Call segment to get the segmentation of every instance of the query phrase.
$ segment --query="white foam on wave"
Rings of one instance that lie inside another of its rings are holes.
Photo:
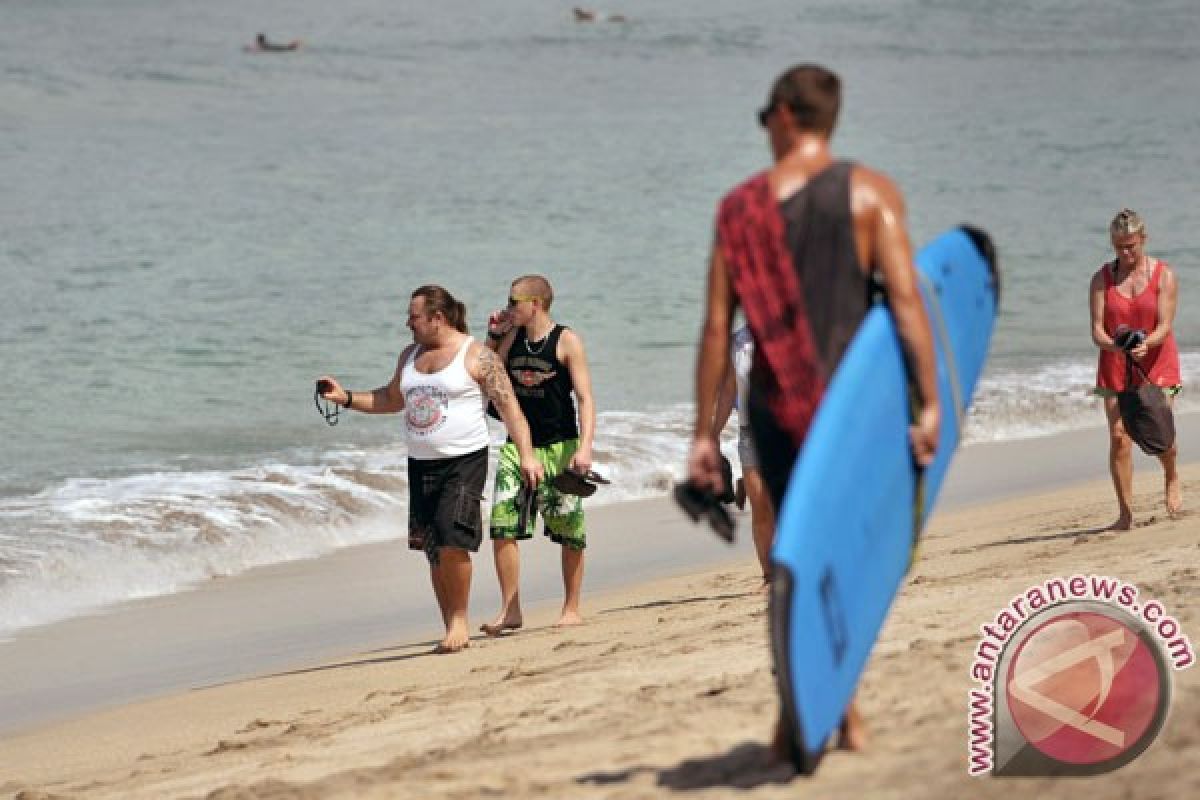
[[[258,566],[318,556],[342,547],[402,536],[407,512],[407,452],[400,441],[368,449],[293,453],[278,461],[230,471],[159,471],[108,479],[76,479],[33,494],[0,497],[0,634],[85,613],[124,600],[175,592],[215,577],[234,575]],[[1029,438],[1104,424],[1100,402],[1091,393],[1095,364],[1065,361],[1028,370],[993,370],[980,384],[968,421],[965,443]],[[664,495],[684,473],[693,417],[692,405],[683,403],[640,411],[612,411],[599,414],[593,467],[612,481],[587,501],[589,507]],[[721,447],[737,469],[736,424],[727,426]],[[1182,357],[1185,376],[1200,367],[1200,353]],[[1200,408],[1185,392],[1176,403],[1180,410]],[[503,441],[502,429],[494,428],[493,447]]]
[[[215,577],[236,574],[257,566],[317,556],[342,546],[393,537],[405,484],[403,475],[329,464],[303,467],[269,464],[231,472],[150,473],[109,480],[74,480],[32,496],[0,500],[0,634],[72,616],[119,601],[170,593]]]
[[[609,504],[662,495],[682,476],[690,438],[692,416],[691,405],[682,404],[641,412],[608,412],[598,415],[595,450],[596,470],[611,480],[612,484],[601,489],[589,500],[589,504]]]
[[[315,557],[346,546],[398,537],[405,532],[407,508],[407,451],[396,442],[370,450],[326,452],[312,464],[267,463],[232,471],[160,471],[107,479],[74,479],[32,495],[0,498],[0,637],[22,628],[80,615],[118,602],[176,592],[214,578],[238,574],[258,566]],[[663,494],[683,472],[691,414],[686,405],[644,413],[611,412],[601,415],[593,467],[612,481],[588,501],[589,506],[623,502]],[[503,432],[495,431],[493,447],[503,442]]]
[[[964,437],[965,444],[989,441],[1006,441],[1042,437],[1072,430],[1105,426],[1105,418],[1102,401],[1093,393],[1097,368],[1094,361],[1065,360],[1031,369],[998,369],[986,374],[976,391]],[[1177,411],[1200,410],[1200,401],[1186,390],[1175,399]],[[1181,369],[1185,378],[1200,369],[1200,354],[1181,354]]]

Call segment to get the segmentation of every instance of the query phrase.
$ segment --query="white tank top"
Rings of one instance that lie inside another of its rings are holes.
[[[414,348],[402,370],[401,387],[405,400],[404,418],[409,457],[420,460],[429,460],[461,456],[489,446],[489,434],[485,414],[486,402],[480,386],[470,375],[465,366],[466,353],[474,339],[468,336],[451,363],[438,372],[427,374],[416,370],[415,361],[422,348]]]

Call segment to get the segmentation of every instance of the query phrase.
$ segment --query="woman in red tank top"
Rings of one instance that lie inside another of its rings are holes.
[[[1119,516],[1111,529],[1128,530],[1132,525],[1132,442],[1124,428],[1118,408],[1116,394],[1127,387],[1125,352],[1115,341],[1122,328],[1144,332],[1146,339],[1129,351],[1153,383],[1164,389],[1170,401],[1182,388],[1178,351],[1172,329],[1177,300],[1177,280],[1166,262],[1147,256],[1144,251],[1146,235],[1143,221],[1136,212],[1125,208],[1115,216],[1110,225],[1110,233],[1116,259],[1102,266],[1092,277],[1089,292],[1092,340],[1100,348],[1096,393],[1103,397],[1110,436],[1109,464],[1119,507]],[[1176,468],[1177,447],[1160,455],[1165,477],[1165,501],[1168,514],[1175,515],[1182,507],[1181,483]]]

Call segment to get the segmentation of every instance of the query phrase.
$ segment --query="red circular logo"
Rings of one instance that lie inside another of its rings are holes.
[[[1101,612],[1077,611],[1056,616],[1042,624],[1021,642],[1008,667],[1005,688],[1012,719],[1026,741],[1046,756],[1066,765],[1093,765],[1117,759],[1136,748],[1143,751],[1157,733],[1169,695],[1152,644],[1126,623]]]

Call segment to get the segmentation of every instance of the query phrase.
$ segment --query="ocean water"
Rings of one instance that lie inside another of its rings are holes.
[[[568,3],[367,0],[236,3],[231,0],[0,0],[0,360],[6,384],[0,418],[0,634],[270,563],[398,535],[404,530],[406,459],[397,419],[349,415],[331,429],[313,411],[312,379],[328,370],[356,389],[385,383],[408,337],[403,320],[409,291],[423,282],[443,283],[467,303],[476,330],[517,273],[546,272],[558,290],[555,312],[586,339],[600,411],[597,465],[615,480],[597,499],[612,503],[663,492],[682,470],[690,415],[691,376],[713,211],[721,192],[769,160],[754,117],[774,76],[795,61],[821,61],[840,71],[847,87],[837,151],[888,171],[905,189],[916,243],[965,220],[990,230],[1001,252],[1005,294],[992,357],[970,422],[970,442],[1037,436],[1101,423],[1102,413],[1088,394],[1096,359],[1087,332],[1088,277],[1107,256],[1106,221],[1125,204],[1144,212],[1153,253],[1173,263],[1182,285],[1177,329],[1187,381],[1200,364],[1191,177],[1200,172],[1197,19],[1191,0],[1150,0],[1135,7],[1113,0],[842,0],[738,2],[664,0],[613,5],[629,22],[574,24]],[[258,31],[307,43],[296,53],[257,56],[241,49]]]

